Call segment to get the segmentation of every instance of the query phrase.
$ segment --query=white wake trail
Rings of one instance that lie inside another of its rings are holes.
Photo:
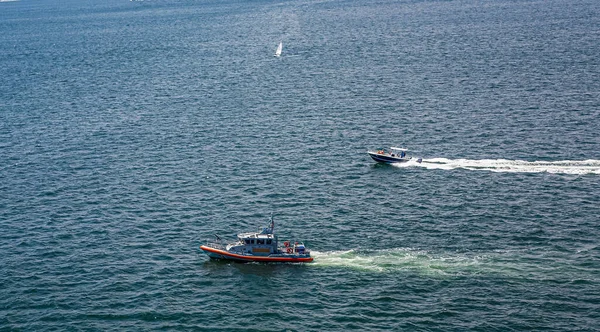
[[[551,161],[534,161],[532,162],[520,160],[494,159],[484,159],[478,160],[437,158],[423,159],[420,164],[415,158],[406,163],[394,164],[394,166],[401,167],[421,167],[429,169],[440,169],[444,170],[463,169],[478,171],[506,172],[513,173],[538,173],[543,172],[563,174],[573,174],[577,175],[588,174],[600,174],[600,160],[587,160],[579,161],[573,160]]]
[[[356,270],[374,272],[414,271],[421,274],[430,275],[451,275],[467,273],[480,273],[482,257],[471,257],[455,255],[441,256],[433,255],[425,251],[410,249],[412,248],[392,248],[385,250],[362,250],[354,249],[342,251],[320,252],[314,251],[310,252],[315,259],[311,266],[320,267],[327,267],[348,268]]]

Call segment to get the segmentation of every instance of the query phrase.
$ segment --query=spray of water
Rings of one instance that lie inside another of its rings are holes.
[[[572,260],[566,257],[554,257],[549,260],[545,254],[524,251],[500,251],[483,254],[472,255],[461,253],[443,253],[435,254],[427,251],[408,248],[393,248],[382,250],[366,250],[354,249],[345,251],[311,252],[315,260],[309,266],[319,268],[336,268],[378,273],[399,273],[406,272],[435,277],[471,276],[476,275],[500,275],[505,277],[528,278],[544,280],[549,279],[575,278],[585,280],[598,280],[596,273],[588,268],[575,266]]]
[[[569,160],[546,162],[548,161],[537,161],[531,162],[520,160],[494,159],[471,160],[469,159],[455,159],[439,158],[423,159],[420,163],[414,158],[406,163],[392,164],[397,167],[420,167],[430,169],[439,169],[443,170],[462,169],[477,171],[508,172],[517,173],[537,173],[542,172],[579,175],[586,174],[600,174],[600,160],[591,160],[577,161]]]
[[[345,251],[317,252],[315,251],[310,252],[314,258],[313,265],[319,267],[332,267],[349,268],[359,270],[375,272],[412,271],[420,274],[433,275],[453,275],[479,270],[483,257],[451,256],[436,256],[424,251],[409,249],[411,248],[395,248],[384,250],[358,250],[354,249]]]

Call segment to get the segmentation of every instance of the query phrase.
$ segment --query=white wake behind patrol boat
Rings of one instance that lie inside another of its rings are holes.
[[[237,241],[225,245],[221,243],[221,238],[217,236],[215,241],[210,241],[205,245],[199,247],[212,259],[218,259],[231,260],[243,262],[273,262],[296,263],[312,262],[313,258],[310,256],[310,252],[301,242],[279,241],[278,237],[274,234],[274,223],[273,218],[271,215],[270,226],[256,232],[240,233],[237,237]]]

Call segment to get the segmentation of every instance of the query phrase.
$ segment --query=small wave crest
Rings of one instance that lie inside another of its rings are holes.
[[[421,167],[429,169],[434,169],[449,170],[456,169],[479,170],[497,172],[520,173],[538,173],[542,172],[562,174],[572,174],[576,175],[589,174],[600,174],[600,160],[590,160],[576,161],[572,160],[554,161],[534,161],[532,162],[520,160],[494,159],[483,159],[479,160],[436,158],[424,159],[419,163],[414,158],[406,163],[392,164],[398,167]]]

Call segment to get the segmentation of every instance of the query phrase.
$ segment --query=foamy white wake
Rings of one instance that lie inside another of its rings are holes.
[[[383,250],[368,250],[354,249],[343,251],[336,251],[324,252],[310,251],[315,260],[306,267],[349,269],[368,272],[383,273],[400,273],[405,272],[443,278],[456,276],[483,275],[497,275],[543,279],[552,278],[564,278],[565,274],[576,273],[582,278],[592,280],[598,280],[596,271],[586,267],[582,268],[574,265],[572,260],[564,257],[555,257],[549,260],[547,255],[529,251],[497,251],[472,255],[467,253],[449,252],[434,253],[410,248],[392,248]]]
[[[550,162],[546,161],[537,161],[531,162],[520,160],[494,159],[471,160],[469,159],[456,159],[438,158],[424,159],[419,164],[414,157],[410,162],[392,165],[399,167],[421,167],[429,169],[436,169],[449,170],[456,169],[479,170],[496,172],[533,173],[546,172],[551,173],[574,174],[578,175],[585,174],[600,174],[600,160],[592,160],[576,161],[572,160],[554,161]]]
[[[384,250],[355,250],[324,252],[311,251],[314,260],[311,266],[324,267],[337,267],[376,272],[384,272],[406,270],[428,275],[452,275],[466,273],[478,273],[468,271],[478,271],[482,268],[481,257],[452,256],[436,256],[426,252],[407,248],[395,248]]]

